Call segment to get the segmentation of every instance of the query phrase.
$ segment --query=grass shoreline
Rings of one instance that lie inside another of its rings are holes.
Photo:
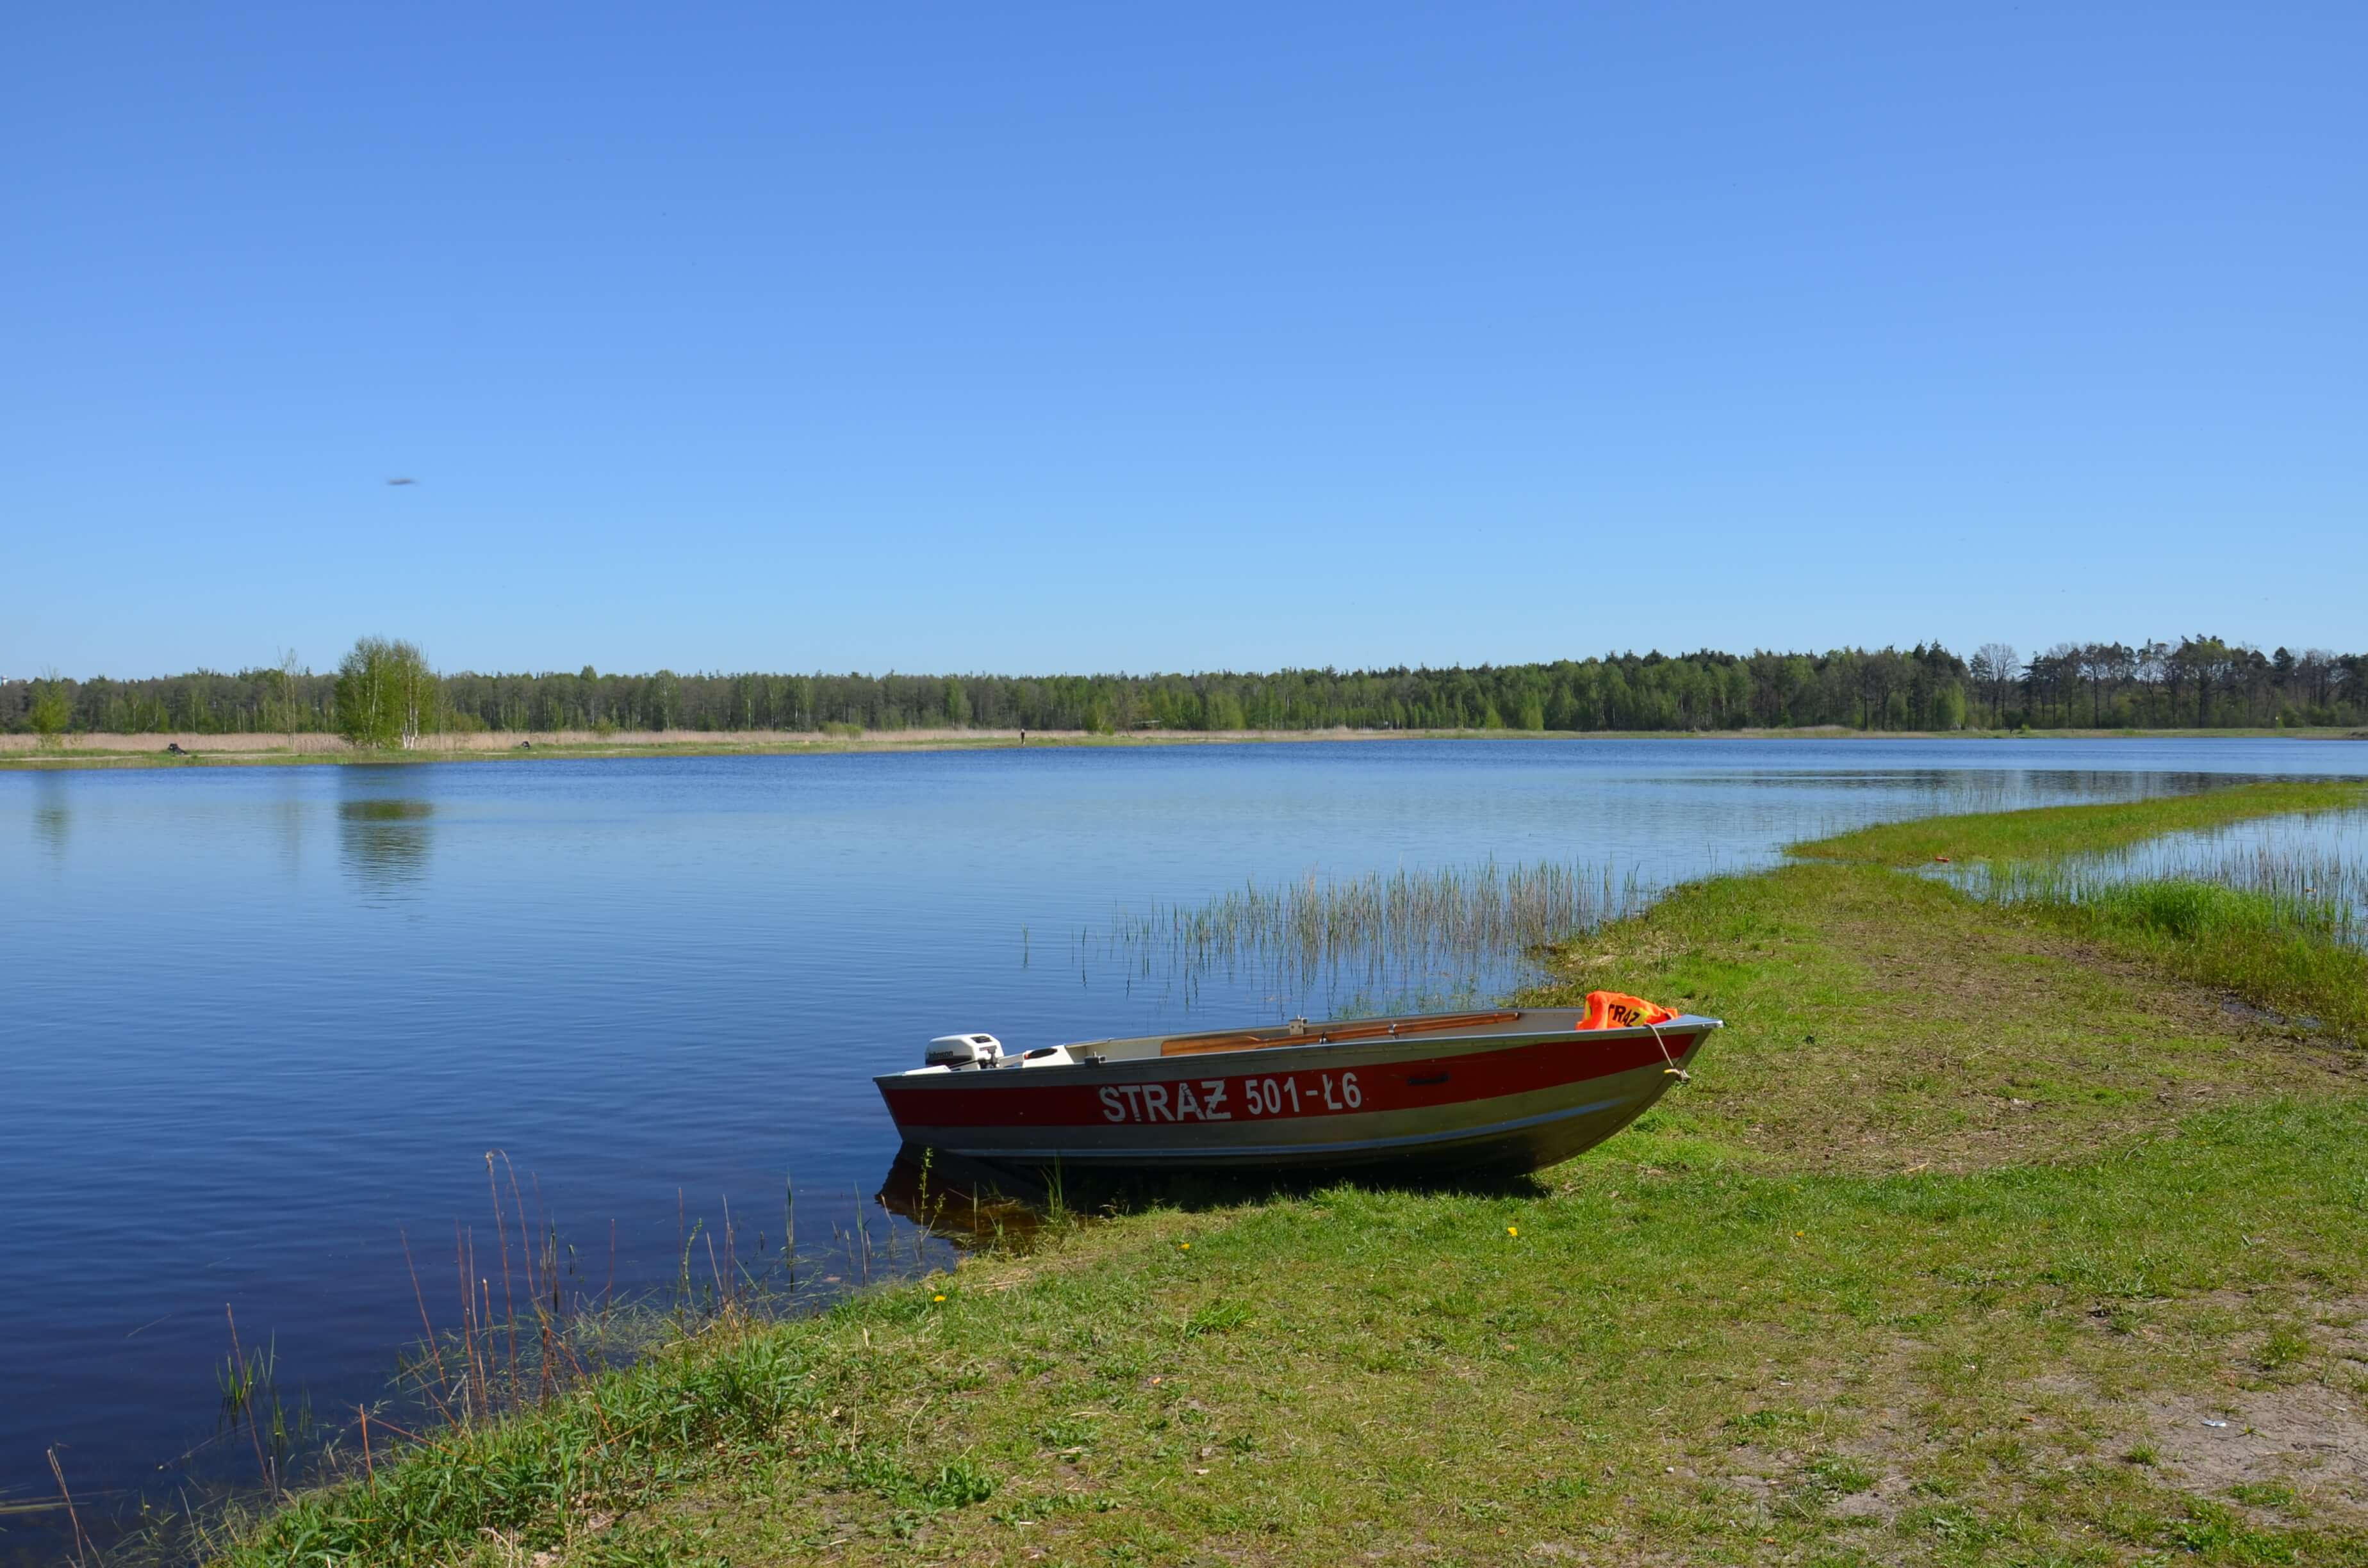
[[[1543,1562],[2368,1563],[2368,1076],[2358,1046],[2269,1024],[2174,972],[2159,949],[2078,915],[1986,903],[1845,839],[1790,866],[1695,883],[1560,950],[1539,1006],[1609,983],[1728,1019],[1691,1085],[1602,1149],[1534,1178],[1442,1188],[1354,1184],[1260,1194],[1210,1189],[1064,1234],[1043,1249],[864,1294],[814,1320],[728,1324],[536,1411],[436,1435],[360,1482],[296,1498],[224,1549],[224,1563],[520,1563],[563,1568],[791,1562]],[[1949,820],[1948,841],[1983,854],[2041,842],[2064,854],[2117,842],[2132,820],[2075,806]],[[2124,807],[2183,828],[2260,813],[2271,796],[2235,790]]]
[[[1018,731],[876,732],[854,737],[789,732],[721,732],[697,738],[555,737],[540,733],[457,737],[462,744],[406,751],[353,749],[329,737],[302,736],[294,747],[276,734],[83,735],[50,750],[34,745],[32,736],[0,735],[0,770],[57,770],[241,766],[303,767],[537,760],[557,757],[643,758],[725,756],[792,756],[996,749],[1020,745]],[[1509,730],[1384,730],[1343,728],[1310,731],[1155,732],[1098,734],[1082,732],[1028,732],[1027,747],[1110,747],[1430,740],[1502,741],[1567,740],[1600,741],[1740,739],[1896,741],[2253,739],[2368,740],[2368,733],[2341,728],[2277,729],[1875,732],[1826,726],[1724,731],[1534,732]],[[185,754],[165,752],[166,744],[185,744]]]

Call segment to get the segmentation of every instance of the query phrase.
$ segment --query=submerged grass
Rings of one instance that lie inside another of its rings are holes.
[[[2168,973],[2170,932],[2271,930],[2181,893],[2070,918],[1843,858],[1692,885],[1561,950],[1543,1004],[1606,982],[1729,1020],[1690,1085],[1603,1149],[1538,1177],[1439,1189],[1356,1185],[1153,1204],[1057,1238],[1029,1257],[988,1257],[782,1324],[725,1320],[541,1405],[422,1436],[368,1476],[296,1498],[222,1550],[225,1563],[744,1564],[770,1562],[1626,1562],[2368,1564],[2368,1083],[2359,1052],[2239,1017]],[[2021,837],[1959,824],[1953,843]],[[2147,939],[2107,937],[2126,917]]]

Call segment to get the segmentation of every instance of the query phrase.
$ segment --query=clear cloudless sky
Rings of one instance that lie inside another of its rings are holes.
[[[326,668],[359,632],[415,637],[443,668],[1131,670],[1531,660],[1620,650],[2119,638],[2210,631],[2270,646],[2368,643],[2368,5],[119,5],[17,6],[0,32],[0,670],[131,675],[268,663],[285,646]]]

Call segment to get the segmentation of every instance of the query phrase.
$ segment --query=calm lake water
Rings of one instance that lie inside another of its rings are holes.
[[[324,1419],[377,1396],[420,1322],[402,1245],[407,1236],[439,1325],[455,1315],[454,1228],[474,1227],[483,1273],[492,1226],[484,1156],[501,1150],[579,1255],[580,1276],[626,1291],[674,1278],[687,1225],[723,1211],[778,1247],[785,1181],[795,1181],[800,1250],[852,1279],[846,1236],[860,1214],[881,1256],[942,1257],[872,1203],[895,1142],[869,1076],[916,1063],[929,1036],[983,1028],[1019,1045],[1140,1030],[1179,1020],[1279,1017],[1374,998],[1256,969],[1177,980],[1095,939],[1118,915],[1263,881],[1541,859],[1581,860],[1651,887],[1770,862],[1784,842],[1883,818],[2164,792],[2222,777],[2368,774],[2368,746],[2322,742],[1702,742],[1357,743],[792,757],[0,774],[0,1550],[55,1551],[57,1515],[13,1507],[53,1499],[52,1445],[89,1521],[245,1461],[216,1436],[228,1310]],[[1395,995],[1452,986],[1436,972],[1393,977]],[[1500,954],[1477,981],[1509,983],[1519,961]]]

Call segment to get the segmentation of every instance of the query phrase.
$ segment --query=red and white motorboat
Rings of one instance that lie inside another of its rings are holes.
[[[926,1066],[874,1080],[906,1144],[994,1164],[1117,1168],[1348,1166],[1405,1161],[1534,1169],[1566,1159],[1627,1126],[1680,1078],[1720,1019],[1677,1014],[1601,992],[1584,1008],[1536,1008],[1356,1019],[1086,1042],[1009,1053],[989,1034],[946,1036],[931,1043]]]

